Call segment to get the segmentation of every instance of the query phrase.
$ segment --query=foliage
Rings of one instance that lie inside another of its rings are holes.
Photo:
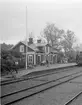
[[[73,32],[69,30],[67,30],[67,31],[64,35],[63,33],[63,38],[65,38],[61,41],[61,45],[62,45],[65,52],[66,57],[68,58],[68,62],[76,61],[75,60],[75,58],[76,54],[74,53],[76,53],[73,48],[73,45],[75,42],[76,41],[74,32]]]
[[[8,50],[14,45],[10,44],[2,43],[1,45],[1,49],[6,50]]]
[[[61,37],[61,31],[57,26],[56,28],[55,24],[47,24],[46,28],[43,30],[44,34],[44,36],[49,44],[51,44],[51,46],[57,48],[59,46]]]
[[[76,51],[75,50],[71,50],[67,52],[68,62],[75,62],[76,60]]]
[[[12,71],[10,70],[15,70],[20,68],[24,68],[25,66],[25,62],[24,62],[21,60],[19,59],[22,59],[22,55],[21,54],[16,52],[10,51],[1,50],[1,72],[7,72],[5,71],[10,72]],[[18,65],[15,64],[15,62],[18,62]],[[19,55],[21,56],[18,56]]]
[[[11,70],[11,68],[12,70],[14,66],[15,67],[13,58],[11,54],[7,51],[1,50],[1,72],[7,71],[10,72]]]
[[[62,61],[64,57],[64,52],[60,51],[58,54],[57,58],[57,62],[60,63],[61,63],[61,59]]]
[[[74,32],[73,32],[69,30],[67,30],[66,34],[63,34],[64,40],[63,39],[61,43],[65,51],[65,52],[69,51],[73,49],[73,45],[75,41],[75,37]]]
[[[65,57],[68,58],[69,63],[72,59],[73,62],[75,59],[76,53],[75,55],[76,51],[75,53],[73,46],[76,41],[76,38],[74,32],[70,30],[67,30],[66,33],[63,29],[59,29],[59,28],[54,25],[56,24],[46,24],[48,25],[44,28],[43,33],[44,33],[43,36],[47,41],[50,45],[51,44],[52,47],[55,48],[60,49],[60,51],[63,50],[65,54]],[[61,59],[63,57],[59,55],[61,54],[57,55],[59,56],[58,59]]]

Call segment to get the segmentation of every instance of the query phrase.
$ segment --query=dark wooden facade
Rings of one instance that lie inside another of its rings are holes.
[[[26,59],[25,57],[26,55],[26,48],[27,46],[27,61],[28,65],[30,62],[34,64],[32,65],[40,65],[42,61],[46,61],[47,58],[49,62],[49,63],[54,64],[57,62],[57,52],[52,52],[52,47],[48,44],[40,45],[40,42],[38,46],[36,44],[36,48],[39,50],[34,50],[36,49],[32,48],[28,45],[28,46],[24,43],[22,42],[20,42],[17,44],[13,47],[12,46],[12,50],[17,51],[15,52],[20,52],[24,55],[24,59]]]

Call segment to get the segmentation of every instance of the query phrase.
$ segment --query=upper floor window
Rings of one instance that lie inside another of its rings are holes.
[[[24,52],[24,45],[20,45],[20,52]]]
[[[49,48],[50,47],[46,46],[45,51],[47,53],[49,53]]]

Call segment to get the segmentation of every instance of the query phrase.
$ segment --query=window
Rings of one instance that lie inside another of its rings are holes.
[[[80,52],[81,57],[82,56],[82,52]]]
[[[47,53],[49,53],[49,48],[50,47],[46,46],[45,51]]]
[[[20,45],[20,52],[24,52],[24,45]]]
[[[51,62],[53,59],[53,55],[51,55],[51,60],[50,58]]]
[[[48,47],[48,54],[50,51],[50,47]]]
[[[29,63],[32,63],[33,61],[33,56],[31,55],[29,55]]]
[[[46,45],[46,51],[48,54],[48,47]]]

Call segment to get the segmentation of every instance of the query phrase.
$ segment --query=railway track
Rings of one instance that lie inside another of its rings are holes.
[[[13,79],[1,82],[0,85],[10,85],[8,84],[19,82],[28,80],[41,77],[54,74],[61,72],[66,72],[67,71],[74,70],[75,67],[75,69],[79,67],[75,66],[71,66],[73,67],[67,67],[56,69],[54,70],[55,69],[50,70],[42,71],[37,72],[39,71],[35,72],[33,72],[29,74],[27,74],[27,75],[20,78],[13,78]],[[67,69],[67,70],[66,71],[66,69]]]
[[[72,105],[75,100],[76,102],[77,98],[80,98],[78,97],[82,95],[82,91],[80,92],[67,102],[63,105]]]
[[[10,105],[24,99],[31,96],[39,93],[43,91],[47,91],[46,90],[54,87],[69,81],[80,76],[82,76],[82,72],[78,72],[74,73],[70,74],[72,75],[67,75],[62,77],[55,80],[51,80],[43,83],[30,88],[29,88],[22,90],[9,94],[7,94],[1,97],[1,101],[2,105]]]

